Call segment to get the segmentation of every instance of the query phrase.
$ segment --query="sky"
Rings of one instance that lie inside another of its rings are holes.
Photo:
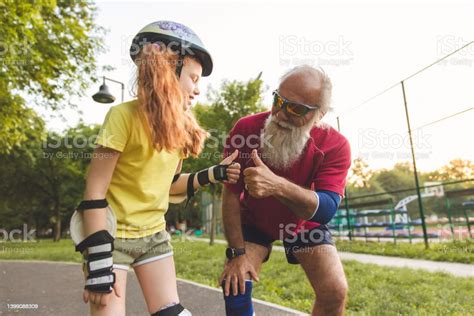
[[[390,168],[394,163],[411,160],[402,88],[399,82],[474,39],[474,7],[472,2],[412,1],[343,2],[333,1],[242,1],[238,2],[210,1],[165,2],[161,1],[98,1],[96,23],[109,30],[103,41],[109,51],[97,57],[99,67],[110,65],[116,69],[102,74],[126,84],[125,101],[134,98],[129,92],[135,68],[128,55],[129,46],[134,35],[146,24],[159,20],[171,20],[185,24],[197,33],[213,56],[214,74],[201,80],[201,94],[197,101],[205,102],[209,85],[217,89],[223,80],[248,80],[263,72],[262,78],[266,86],[265,103],[270,106],[271,91],[277,87],[281,75],[293,67],[303,64],[323,67],[333,82],[333,111],[324,119],[335,127],[338,116],[341,132],[350,140],[353,158],[361,157],[373,168]],[[419,169],[426,171],[438,168],[454,158],[474,159],[474,113],[473,109],[474,65],[474,44],[404,82],[408,108]],[[87,123],[101,124],[109,108],[120,102],[120,85],[108,83],[111,92],[116,95],[117,101],[110,105],[95,103],[91,97],[98,89],[98,85],[89,87],[84,98],[73,101],[79,105],[83,115],[68,109],[62,113],[67,120],[47,118],[48,129],[59,131],[76,125],[80,117]],[[420,129],[418,127],[463,111],[464,113]],[[368,102],[364,102],[391,86],[395,86]]]

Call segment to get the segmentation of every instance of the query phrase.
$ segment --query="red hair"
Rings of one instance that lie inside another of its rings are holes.
[[[139,105],[139,111],[142,117],[152,145],[159,151],[164,150],[168,151],[181,150],[185,156],[198,156],[202,150],[204,142],[208,133],[200,127],[191,112],[186,111],[184,104],[187,100],[183,95],[176,72],[176,66],[179,61],[178,55],[170,50],[165,49],[153,44],[147,44],[143,48],[137,60],[138,65],[137,82],[137,94]]]

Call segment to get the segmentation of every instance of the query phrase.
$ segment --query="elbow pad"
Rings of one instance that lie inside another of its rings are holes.
[[[318,200],[318,204],[317,208],[313,214],[313,216],[307,221],[316,222],[325,225],[333,218],[340,204],[341,198],[337,193],[331,191],[323,190],[314,192],[317,196]]]

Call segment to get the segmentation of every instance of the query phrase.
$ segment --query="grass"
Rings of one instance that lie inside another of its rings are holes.
[[[410,243],[398,241],[396,245],[392,242],[381,242],[356,240],[352,241],[344,240],[337,240],[337,245],[338,251],[369,254],[420,259],[438,261],[454,262],[474,264],[474,240],[467,239],[462,241],[453,241],[437,243],[430,243],[430,248],[426,250],[423,242]],[[218,234],[217,239],[224,239],[224,236]],[[276,240],[275,245],[282,245],[282,242]],[[208,238],[208,235],[202,236]]]
[[[470,315],[474,309],[474,295],[473,278],[460,278],[442,273],[432,273],[404,268],[391,268],[359,263],[354,261],[344,261],[344,267],[350,287],[347,308],[347,315],[447,315]],[[254,297],[310,313],[313,302],[313,292],[300,266],[287,264],[283,253],[274,251],[270,260],[263,267],[260,277],[261,281],[255,286]],[[209,247],[207,243],[183,241],[174,238],[175,258],[178,277],[216,287],[218,277],[222,270],[225,246],[219,244]],[[37,243],[0,243],[0,259],[44,260],[81,262],[81,256],[74,252],[71,240],[63,240],[58,243],[42,240]]]
[[[347,308],[347,314],[380,315],[419,314],[423,315],[452,314],[470,314],[474,309],[474,291],[472,278],[459,278],[443,273],[432,273],[404,268],[391,268],[359,263],[354,261],[344,261],[344,267],[350,287]],[[287,264],[284,253],[275,251],[268,262],[263,267],[260,277],[260,282],[255,288],[254,297],[310,313],[313,302],[313,292],[300,266]],[[178,276],[187,279],[212,286],[216,286],[217,278],[222,271],[225,245],[216,244],[211,248],[205,243],[173,241],[176,252],[175,258]]]
[[[59,242],[54,242],[51,240],[46,240],[40,239],[35,242],[4,242],[0,243],[0,259],[6,260],[10,259],[21,260],[38,260],[55,261],[82,262],[82,257],[80,253],[74,251],[74,243],[69,239],[63,239]]]
[[[371,241],[367,242],[363,241],[356,241],[338,240],[337,245],[338,251],[370,254],[411,258],[439,261],[467,263],[470,264],[474,263],[474,242],[470,240],[438,243],[432,243],[429,245],[429,249],[425,249],[425,245],[421,242],[412,244],[403,242],[399,242],[395,244],[391,242],[384,242],[380,243]]]

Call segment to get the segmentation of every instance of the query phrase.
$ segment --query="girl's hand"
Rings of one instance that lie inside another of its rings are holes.
[[[121,297],[121,294],[120,289],[117,282],[116,281],[113,287],[113,291],[110,293],[99,293],[91,292],[85,288],[83,294],[83,299],[85,303],[88,303],[89,301],[93,304],[102,306],[106,306],[108,303],[111,297],[114,293],[117,297]]]
[[[221,164],[219,165],[229,165],[227,169],[227,176],[228,180],[224,180],[223,182],[225,183],[234,184],[239,180],[241,167],[239,163],[233,161],[238,157],[239,151],[235,150],[232,154],[219,163]]]

